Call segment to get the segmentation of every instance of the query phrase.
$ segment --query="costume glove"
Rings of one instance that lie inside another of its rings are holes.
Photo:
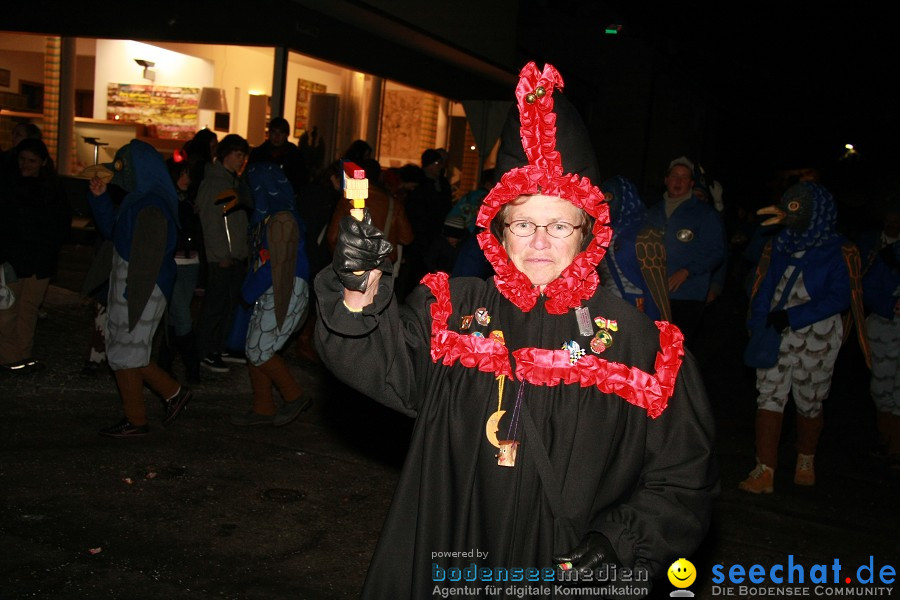
[[[340,221],[338,235],[333,258],[332,265],[342,284],[347,289],[365,292],[368,280],[368,271],[382,267],[387,257],[393,250],[393,245],[384,239],[384,233],[372,225],[370,211],[365,210],[363,221],[358,221],[347,215]]]
[[[617,563],[618,559],[609,540],[600,532],[591,532],[586,535],[578,546],[565,553],[553,556],[552,560],[563,570],[570,570],[593,569],[604,563]]]
[[[781,332],[790,327],[790,324],[786,310],[778,310],[768,314],[767,319],[767,325],[775,329],[776,331]]]

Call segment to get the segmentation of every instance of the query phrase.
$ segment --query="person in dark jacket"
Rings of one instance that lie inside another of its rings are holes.
[[[555,583],[542,587],[504,580],[505,597],[547,598],[559,582],[573,580],[597,568],[625,567],[637,575],[633,596],[643,596],[676,558],[690,556],[706,534],[718,485],[713,456],[713,418],[696,363],[683,349],[682,335],[673,324],[654,321],[600,286],[596,268],[610,239],[609,212],[598,187],[562,165],[568,155],[576,161],[592,155],[585,127],[569,104],[566,119],[557,120],[566,104],[560,74],[549,64],[541,71],[531,62],[521,72],[517,92],[519,116],[503,139],[524,147],[525,163],[497,162],[501,180],[486,197],[478,215],[479,241],[496,274],[487,280],[430,273],[400,306],[393,295],[389,245],[368,220],[343,219],[331,271],[325,268],[316,277],[319,318],[316,343],[325,365],[353,388],[415,419],[409,452],[361,594],[363,598],[422,598],[448,594],[493,596],[493,576],[531,568]],[[456,577],[463,569],[479,576]]]
[[[199,217],[195,204],[188,194],[190,187],[190,164],[186,161],[177,162],[170,158],[166,163],[178,196],[178,218],[179,224],[175,251],[176,273],[171,300],[167,309],[168,326],[160,343],[158,362],[161,368],[173,376],[173,365],[176,355],[180,355],[185,368],[186,379],[191,383],[199,382],[199,368],[200,362],[191,309],[199,278],[203,240]]]
[[[268,129],[267,140],[259,146],[252,149],[249,155],[248,163],[263,162],[271,162],[279,165],[289,180],[295,193],[303,188],[310,180],[305,158],[297,145],[289,141],[290,131],[290,125],[287,120],[281,117],[275,117],[270,121]]]
[[[52,276],[56,273],[60,248],[69,236],[71,224],[71,211],[62,185],[53,168],[46,145],[40,139],[24,138],[15,148],[16,172],[4,178],[0,192],[0,268],[4,269],[6,280],[17,299],[10,308],[0,311],[0,364],[5,372],[22,373],[43,366],[32,355],[34,336],[40,306],[45,296]]]

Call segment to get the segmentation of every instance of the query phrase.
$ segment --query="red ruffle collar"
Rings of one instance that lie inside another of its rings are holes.
[[[477,225],[485,229],[478,236],[479,243],[495,272],[494,280],[499,292],[525,313],[534,307],[541,292],[510,260],[505,250],[490,230],[490,223],[504,205],[523,196],[538,194],[562,197],[594,218],[591,242],[556,279],[544,287],[543,293],[547,299],[545,306],[549,314],[562,314],[592,296],[599,283],[596,267],[601,261],[612,236],[612,229],[608,226],[609,210],[599,189],[586,178],[573,174],[563,174],[560,154],[556,149],[556,115],[553,111],[553,92],[556,87],[563,88],[563,79],[552,65],[547,65],[541,73],[532,61],[522,69],[516,92],[519,110],[522,142],[529,164],[506,172],[484,200],[477,219]]]
[[[512,352],[516,365],[514,378],[537,385],[577,384],[581,387],[596,386],[601,392],[618,395],[629,403],[644,409],[651,418],[657,418],[665,410],[674,391],[677,375],[683,359],[683,336],[676,326],[664,321],[655,321],[660,333],[660,348],[655,361],[655,374],[650,374],[637,368],[591,355],[585,355],[572,365],[568,351],[537,348],[519,348]],[[432,273],[424,277],[422,282],[429,287],[436,300],[431,306],[431,357],[433,362],[441,361],[447,367],[458,361],[465,367],[513,378],[509,349],[503,344],[492,339],[467,335],[448,329],[448,321],[453,311],[449,287],[449,276],[445,273]]]

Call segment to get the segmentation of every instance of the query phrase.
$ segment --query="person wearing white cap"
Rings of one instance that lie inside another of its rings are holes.
[[[664,181],[666,188],[662,201],[655,204],[648,209],[647,222],[652,226],[663,230],[667,264],[669,296],[673,321],[683,332],[688,348],[692,348],[706,305],[712,274],[725,258],[726,247],[724,226],[716,210],[693,195],[694,179],[693,174],[694,164],[682,155],[670,162]]]

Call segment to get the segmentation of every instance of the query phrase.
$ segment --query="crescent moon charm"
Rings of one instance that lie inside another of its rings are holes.
[[[500,448],[500,444],[496,435],[499,429],[499,422],[505,413],[505,410],[498,410],[490,416],[486,423],[485,431],[488,441],[495,447]]]

